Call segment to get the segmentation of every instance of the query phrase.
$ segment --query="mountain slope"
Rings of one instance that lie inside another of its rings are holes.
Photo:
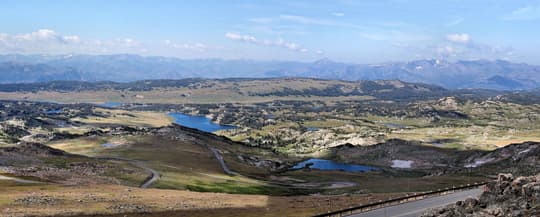
[[[93,80],[93,78],[89,77],[75,69],[71,68],[62,67],[58,68],[45,64],[27,64],[15,62],[5,62],[0,64],[0,81],[3,83],[9,83],[32,82],[42,82],[47,81],[56,80],[60,78],[64,80]]]
[[[201,77],[206,78],[220,78],[243,77],[259,78],[266,77],[305,77],[354,81],[359,80],[389,80],[398,79],[402,81],[433,84],[452,89],[463,88],[483,88],[488,89],[511,90],[531,89],[540,87],[540,66],[515,63],[500,60],[492,61],[482,60],[449,62],[441,60],[422,60],[407,62],[396,62],[377,64],[352,64],[336,62],[327,59],[323,59],[313,62],[271,61],[204,59],[195,59],[191,60],[163,57],[146,57],[125,54],[121,55],[70,55],[66,56],[14,55],[0,55],[0,83],[14,83],[59,80],[106,80],[122,82],[149,79],[175,79]]]

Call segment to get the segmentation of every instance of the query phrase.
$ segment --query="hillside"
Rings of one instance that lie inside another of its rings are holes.
[[[195,213],[202,209],[217,209],[216,216],[226,216],[237,204],[219,201],[232,198],[219,193],[237,194],[242,198],[251,198],[256,206],[249,209],[238,203],[246,217],[256,213],[275,217],[275,209],[280,209],[278,216],[307,216],[379,199],[488,180],[499,172],[510,172],[520,176],[538,173],[540,106],[529,100],[524,105],[518,102],[528,94],[535,95],[536,91],[522,92],[476,90],[450,90],[438,86],[394,80],[364,81],[350,81],[303,78],[261,78],[257,79],[210,79],[148,80],[125,83],[106,82],[59,81],[41,83],[0,85],[0,97],[10,100],[0,101],[0,178],[1,190],[8,193],[0,195],[0,209],[10,208],[10,215],[23,209],[35,215],[67,215],[75,210],[80,214],[154,213],[158,214]],[[233,125],[237,127],[209,133],[174,124],[184,124],[171,117],[171,113],[198,115],[214,124]],[[326,170],[311,166],[295,167],[310,158],[348,165],[363,165],[379,169],[361,172],[338,169]],[[168,190],[133,189],[150,181],[150,187]],[[19,193],[24,190],[33,192],[44,184],[38,196]],[[202,202],[185,203],[186,198]],[[333,195],[329,198],[312,194]],[[46,205],[53,210],[39,209]],[[316,204],[324,199],[326,204]],[[66,104],[42,101],[66,102]]]
[[[0,84],[0,99],[12,99],[66,102],[112,102],[131,103],[168,103],[172,104],[187,103],[228,103],[265,102],[278,100],[297,100],[306,101],[321,100],[325,101],[362,100],[375,99],[399,101],[404,100],[425,99],[435,99],[447,96],[462,96],[470,98],[485,97],[492,97],[508,92],[472,89],[462,90],[449,90],[439,86],[419,83],[412,83],[396,80],[356,81],[328,80],[308,78],[265,78],[251,79],[245,78],[211,79],[190,78],[178,80],[147,80],[124,83],[112,82],[57,81],[37,83],[7,84]]]

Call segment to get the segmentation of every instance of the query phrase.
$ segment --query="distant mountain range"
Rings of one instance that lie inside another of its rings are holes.
[[[406,62],[396,62],[376,64],[354,64],[335,62],[328,59],[323,59],[313,62],[273,61],[239,60],[205,59],[190,60],[165,57],[144,57],[136,55],[125,55],[69,55],[63,56],[41,55],[0,55],[0,83],[15,83],[42,82],[56,80],[96,81],[109,81],[124,82],[149,79],[215,78],[248,77],[254,78],[277,77],[302,77],[347,80],[351,81],[360,80],[390,80],[397,79],[408,82],[435,84],[450,89],[476,88],[506,90],[526,90],[540,87],[540,66],[509,62],[501,60],[489,61],[485,60],[449,62],[442,60],[422,60]]]

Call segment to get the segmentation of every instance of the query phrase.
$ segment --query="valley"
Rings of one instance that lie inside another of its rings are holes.
[[[371,201],[490,180],[501,172],[526,175],[533,175],[540,171],[537,163],[540,150],[540,108],[533,98],[524,103],[520,97],[534,92],[502,92],[478,90],[448,90],[435,86],[397,81],[352,82],[298,78],[283,79],[165,80],[111,84],[68,82],[35,84],[40,90],[34,91],[35,85],[20,86],[0,85],[1,110],[0,115],[0,187],[5,193],[0,198],[0,209],[4,214],[18,216],[25,202],[34,215],[109,215],[121,213],[161,213],[196,216],[210,210],[216,216],[225,216],[233,211],[246,216],[261,212],[263,216],[274,216],[277,208],[285,216],[307,216]],[[97,195],[95,200],[82,207],[76,203],[87,195]],[[31,199],[22,192],[35,192]],[[241,203],[242,198],[250,200],[249,204]]]
[[[0,217],[392,217],[540,217],[540,27],[540,0],[475,1],[345,0],[334,1],[284,0],[258,1],[198,1],[8,0],[1,3],[0,14]]]

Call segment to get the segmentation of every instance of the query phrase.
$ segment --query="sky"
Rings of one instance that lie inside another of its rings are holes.
[[[450,61],[478,59],[499,59],[540,65],[540,1],[502,0],[337,0],[330,1],[306,0],[261,1],[219,0],[176,1],[142,0],[52,0],[48,1],[4,0],[0,4],[0,54],[112,54],[125,53],[149,56],[168,56],[188,59],[205,58],[310,61],[324,58],[351,63],[372,63],[426,59],[445,59]]]

